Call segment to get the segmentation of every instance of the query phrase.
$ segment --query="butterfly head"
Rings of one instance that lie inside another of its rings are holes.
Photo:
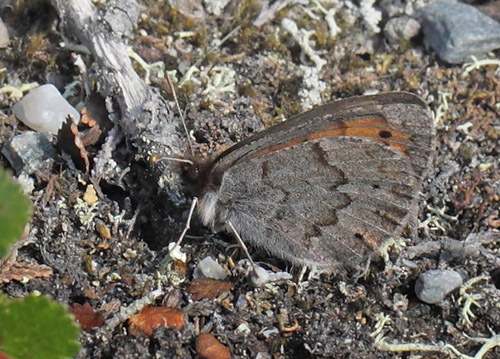
[[[214,186],[213,171],[213,161],[199,158],[192,158],[184,163],[180,163],[181,174],[185,184],[190,192],[195,196],[201,196],[210,188]]]

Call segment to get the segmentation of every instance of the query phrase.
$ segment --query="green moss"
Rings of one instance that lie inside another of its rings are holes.
[[[239,88],[239,94],[243,96],[250,97],[254,98],[259,96],[259,91],[252,85],[251,81],[247,80],[243,80],[243,81],[239,83],[238,90]]]
[[[244,0],[239,2],[237,6],[235,6],[233,13],[237,25],[241,25],[245,27],[247,26],[251,26],[251,23],[258,14],[260,10],[261,5],[260,1],[256,0]]]

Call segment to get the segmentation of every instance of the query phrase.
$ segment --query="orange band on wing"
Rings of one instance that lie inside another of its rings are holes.
[[[289,141],[272,146],[262,150],[255,155],[256,158],[267,154],[305,142],[323,138],[330,138],[343,136],[369,138],[386,144],[390,146],[395,150],[405,154],[408,148],[404,143],[409,140],[409,135],[403,132],[390,129],[383,129],[388,125],[384,119],[375,117],[365,117],[361,118],[357,118],[347,121],[338,122],[324,127],[319,131],[313,133],[306,136],[297,137]]]

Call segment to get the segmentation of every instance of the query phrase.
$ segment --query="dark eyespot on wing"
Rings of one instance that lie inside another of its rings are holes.
[[[392,133],[390,131],[384,130],[380,130],[379,133],[379,137],[383,138],[385,139],[390,138],[392,137]]]

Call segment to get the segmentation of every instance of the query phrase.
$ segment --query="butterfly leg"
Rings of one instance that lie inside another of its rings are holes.
[[[179,238],[175,244],[169,251],[170,252],[174,251],[181,243],[190,227],[191,222],[194,211],[198,203],[198,199],[199,198],[195,197],[192,200],[192,202],[188,216],[185,227]]]
[[[280,272],[274,273],[256,265],[252,259],[245,244],[234,226],[229,220],[225,222],[226,231],[231,232],[236,238],[240,246],[249,260],[251,264],[252,268],[252,272],[251,281],[254,286],[260,287],[266,284],[266,283],[284,280],[289,280],[293,277],[289,273],[285,272]]]
[[[256,265],[252,259],[248,251],[247,247],[241,238],[239,234],[236,229],[230,221],[226,221],[226,227],[230,230],[237,240],[241,248],[249,260],[252,266],[254,274],[258,276],[257,270],[257,266]]]

